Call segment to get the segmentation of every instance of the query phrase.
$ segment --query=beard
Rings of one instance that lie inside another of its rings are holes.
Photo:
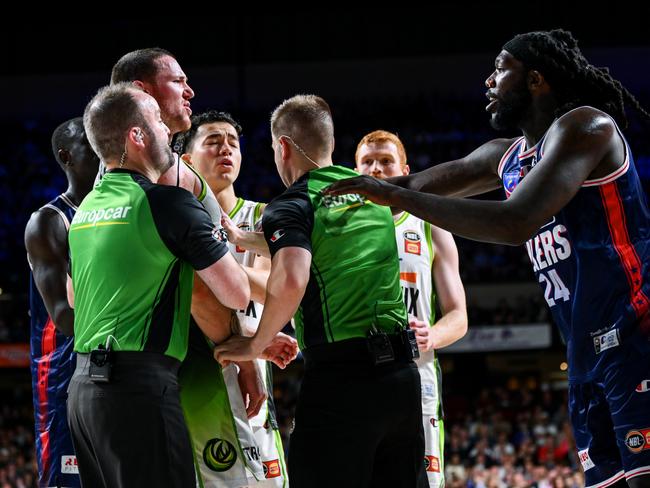
[[[498,105],[497,109],[493,114],[490,123],[493,128],[497,130],[510,130],[519,128],[519,124],[524,118],[533,98],[527,88],[525,81],[523,81],[516,86],[508,93],[501,97],[498,101]]]

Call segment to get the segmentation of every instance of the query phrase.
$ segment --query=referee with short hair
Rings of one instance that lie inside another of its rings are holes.
[[[77,368],[69,386],[68,413],[82,484],[91,487],[195,487],[195,477],[191,445],[180,404],[177,377],[178,368],[187,351],[188,330],[194,269],[222,303],[230,308],[242,308],[249,302],[250,290],[245,272],[228,252],[225,244],[217,239],[209,215],[193,195],[181,188],[152,184],[173,162],[168,140],[169,130],[161,120],[158,104],[152,97],[130,84],[120,83],[100,90],[87,106],[84,115],[84,125],[93,148],[109,170],[96,188],[82,202],[70,227],[71,277],[68,296],[75,307],[75,350],[78,354]],[[216,327],[203,332],[209,337],[224,336]]]

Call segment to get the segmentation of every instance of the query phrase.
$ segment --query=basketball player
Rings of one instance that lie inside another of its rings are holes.
[[[435,350],[448,346],[464,336],[467,330],[467,316],[464,290],[458,270],[458,254],[452,235],[406,212],[393,208],[393,215],[400,266],[400,277],[410,326],[415,330],[421,357],[416,362],[421,376],[423,425],[425,437],[425,468],[430,488],[444,488],[444,429],[441,396],[441,372]],[[410,170],[402,141],[394,133],[378,130],[364,136],[358,144],[355,156],[356,168],[359,173],[381,179],[409,174]],[[443,316],[435,322],[435,306],[436,298]]]
[[[248,419],[240,405],[241,394],[237,382],[229,381],[229,367],[224,368],[223,375],[228,394],[214,382],[214,377],[221,377],[221,368],[213,359],[211,349],[204,347],[206,341],[199,338],[193,345],[181,371],[182,397],[186,409],[186,416],[196,453],[195,460],[204,486],[220,486],[236,488],[247,486],[284,487],[287,481],[282,445],[273,404],[273,386],[270,364],[262,360],[257,360],[263,379],[267,400],[257,414]],[[264,204],[236,197],[233,185],[239,174],[241,165],[240,136],[243,129],[228,113],[209,111],[192,117],[192,127],[182,138],[183,152],[182,159],[189,163],[203,175],[209,187],[215,194],[224,213],[243,231],[253,230],[261,220]],[[230,250],[249,276],[253,296],[247,307],[236,313],[245,335],[253,335],[257,329],[263,308],[270,261],[230,243]],[[192,318],[199,323],[211,320],[218,302],[204,284],[197,280],[194,289],[192,305]],[[238,452],[239,456],[223,456],[224,452]],[[214,450],[214,455],[204,456],[206,448]],[[216,447],[221,447],[221,462]],[[197,409],[190,406],[206,405]]]
[[[635,99],[606,69],[593,66],[585,59],[570,31],[554,30],[521,34],[508,41],[496,58],[494,72],[485,80],[491,124],[498,129],[520,129],[522,137],[491,140],[464,158],[439,165],[422,172],[392,180],[403,188],[372,178],[360,177],[332,185],[331,194],[356,193],[378,203],[400,208],[456,234],[476,240],[514,245],[524,243],[554,319],[566,340],[569,369],[569,408],[579,456],[588,487],[627,486],[635,488],[650,486],[650,314],[650,212],[629,148],[621,130],[627,126],[625,105],[631,105],[646,118],[650,116]],[[502,202],[449,198],[475,195],[503,187],[508,198]]]
[[[84,130],[82,117],[64,122],[57,127],[52,136],[52,149],[56,160],[66,175],[68,186],[66,191],[32,214],[25,231],[25,245],[30,266],[31,364],[36,437],[35,436],[39,486],[54,487],[62,486],[75,487],[80,486],[77,463],[67,423],[66,404],[66,391],[76,364],[72,338],[74,314],[67,301],[66,288],[66,278],[68,266],[68,229],[79,204],[92,188],[99,162],[89,143]]]

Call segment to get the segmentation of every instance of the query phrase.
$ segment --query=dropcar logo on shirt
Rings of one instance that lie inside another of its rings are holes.
[[[61,474],[79,474],[77,459],[75,455],[66,455],[61,457]]]
[[[282,229],[278,229],[280,230],[276,230],[272,235],[270,239],[270,241],[274,243],[285,235],[285,231]]]

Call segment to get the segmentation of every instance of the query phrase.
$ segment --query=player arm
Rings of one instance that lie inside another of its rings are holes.
[[[313,216],[310,204],[306,198],[297,197],[277,201],[267,209],[264,219],[264,235],[272,255],[271,269],[266,292],[265,305],[257,331],[252,338],[233,338],[215,349],[215,355],[220,362],[258,357],[264,353],[268,356],[279,358],[280,363],[288,357],[293,358],[297,352],[295,340],[278,333],[291,318],[297,309],[303,296],[309,280],[311,261],[311,234],[313,226]]]
[[[443,197],[412,191],[366,177],[343,180],[332,186],[331,194],[358,193],[378,202],[406,210],[415,215],[455,234],[470,239],[501,244],[520,245],[532,237],[539,228],[547,222],[574,197],[583,183],[606,155],[610,155],[616,130],[611,119],[595,109],[586,107],[573,111],[559,119],[547,135],[544,157],[520,182],[510,198],[504,201],[485,201]]]
[[[417,173],[386,179],[391,183],[407,189],[445,196],[465,197],[485,193],[499,188],[500,180],[497,170],[501,157],[515,139],[495,139],[484,144],[463,158],[456,160],[439,164]]]
[[[73,335],[74,327],[74,312],[68,302],[66,280],[68,268],[68,258],[67,231],[61,217],[52,211],[43,209],[34,213],[28,222],[25,232],[25,245],[32,267],[34,280],[39,292],[43,299],[47,312],[52,319],[57,329],[67,336]]]
[[[458,251],[451,233],[432,227],[431,231],[433,244],[436,252],[432,268],[432,278],[435,285],[437,299],[443,316],[430,329],[430,341],[432,350],[443,348],[457,341],[466,334],[468,325],[465,291],[460,277]]]
[[[229,242],[230,242],[242,248],[255,253],[259,255],[270,259],[271,255],[263,232],[253,231],[244,231],[236,226],[228,216],[224,213],[222,216],[221,222],[227,233]]]
[[[251,288],[251,297],[253,301],[263,304],[265,304],[267,283],[269,278],[271,266],[271,261],[269,258],[261,256],[256,256],[252,267],[244,266],[243,268],[248,277]]]
[[[272,265],[267,287],[264,309],[257,330],[252,338],[233,338],[215,347],[215,356],[221,362],[225,361],[250,359],[263,356],[264,351],[271,345],[284,325],[288,323],[295,313],[303,296],[309,280],[311,257],[310,251],[301,247],[284,247],[277,252],[272,260]]]
[[[222,305],[234,309],[244,309],[250,300],[250,286],[245,272],[228,251],[227,245],[216,238],[213,231],[214,227],[206,210],[189,192],[178,188],[154,185],[147,192],[147,196],[158,233],[165,244],[174,255],[188,263],[194,268],[201,279]],[[199,324],[206,336],[215,341],[221,340],[230,333],[225,330],[230,325],[219,321],[201,321]]]
[[[66,275],[66,288],[67,300],[69,305],[71,309],[74,309],[74,291],[73,286],[72,279],[70,275]]]

